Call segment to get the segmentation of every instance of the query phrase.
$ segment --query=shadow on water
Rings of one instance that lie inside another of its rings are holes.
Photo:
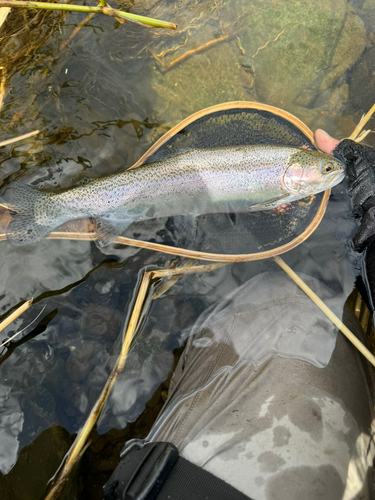
[[[361,2],[353,2],[354,11],[344,1],[335,0],[330,11],[323,0],[305,3],[302,12],[300,2],[250,1],[244,0],[167,2],[148,0],[137,5],[137,13],[170,20],[180,25],[176,33],[118,24],[116,20],[97,15],[60,51],[61,46],[85,15],[36,12],[12,12],[2,29],[0,52],[6,80],[6,95],[0,118],[2,140],[37,128],[42,132],[35,138],[1,148],[0,183],[4,186],[15,180],[51,191],[71,187],[85,177],[94,178],[130,167],[170,127],[200,109],[230,100],[257,100],[286,109],[302,119],[312,130],[320,126],[340,139],[350,134],[361,115],[373,104],[373,86],[361,83],[373,78],[374,54],[375,10],[363,12]],[[107,380],[119,352],[122,330],[140,271],[150,266],[168,268],[173,257],[128,247],[110,246],[101,252],[91,242],[45,240],[35,246],[15,248],[0,241],[0,307],[1,319],[26,299],[34,297],[34,306],[2,333],[1,341],[28,325],[45,304],[43,316],[0,354],[0,496],[8,500],[43,499],[48,479],[52,477]],[[184,277],[150,307],[125,368],[105,408],[66,498],[101,498],[101,487],[119,460],[119,452],[127,438],[146,436],[164,401],[170,375],[191,328],[198,316],[223,296],[261,272],[278,270],[270,260],[230,265],[208,274]],[[311,238],[284,257],[293,269],[314,277],[329,286],[344,302],[352,290],[361,262],[348,243],[358,224],[351,216],[344,182],[333,189],[325,218]],[[120,8],[131,10],[133,3],[128,2]]]

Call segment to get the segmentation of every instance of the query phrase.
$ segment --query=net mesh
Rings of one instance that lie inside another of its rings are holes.
[[[211,214],[199,216],[193,226],[186,223],[186,218],[175,217],[159,221],[159,229],[151,228],[149,222],[140,222],[131,226],[123,236],[201,252],[227,254],[250,254],[273,250],[289,243],[306,230],[313,222],[322,203],[323,193],[291,203],[278,209],[246,213],[224,214]],[[257,145],[261,144],[303,147],[316,150],[311,141],[299,128],[285,118],[268,111],[241,107],[215,111],[199,118],[178,131],[159,147],[144,159],[144,164],[156,162],[190,149],[205,149],[246,145]]]

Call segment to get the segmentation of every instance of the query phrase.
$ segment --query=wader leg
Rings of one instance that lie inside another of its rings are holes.
[[[169,441],[177,446],[181,456],[209,471],[256,500],[285,499],[328,499],[373,498],[372,473],[373,445],[371,437],[374,425],[372,372],[367,362],[342,335],[338,336],[334,326],[284,273],[267,273],[255,277],[223,299],[197,322],[172,379],[167,402],[149,436],[150,441]],[[343,298],[335,296],[332,291],[313,278],[301,275],[307,284],[341,317]],[[359,323],[351,311],[345,311],[344,322],[363,341]]]

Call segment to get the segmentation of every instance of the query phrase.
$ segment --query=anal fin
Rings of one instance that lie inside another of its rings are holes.
[[[196,236],[197,228],[197,220],[196,216],[191,214],[175,216],[173,216],[174,234],[182,240],[195,240]]]
[[[109,213],[99,218],[96,218],[96,228],[97,238],[96,243],[99,248],[105,247],[111,243],[128,228],[133,221],[125,218],[120,214],[116,212],[112,212],[114,213]]]

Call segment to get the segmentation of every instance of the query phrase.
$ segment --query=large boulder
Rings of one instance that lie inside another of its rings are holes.
[[[295,0],[267,0],[257,3],[252,2],[253,9],[262,7],[262,14],[249,18],[250,24],[241,37],[244,50],[249,54],[253,54],[252,58],[255,78],[255,87],[260,99],[270,104],[286,107],[292,104],[308,107],[314,106],[314,100],[336,82],[340,76],[358,60],[366,45],[366,31],[362,21],[343,0],[316,0],[312,2],[302,2]],[[244,12],[248,7],[248,2],[244,1]]]
[[[214,10],[211,2],[190,3],[186,1],[179,11],[173,3],[172,13],[168,14],[164,11],[164,16],[179,23],[178,34],[162,33],[149,46],[153,59],[138,76],[144,81],[150,80],[150,92],[147,97],[153,117],[164,122],[174,121],[202,108],[229,100],[254,99],[287,109],[297,106],[311,108],[319,95],[331,87],[359,58],[366,44],[366,30],[361,19],[344,0],[316,0],[312,2],[273,0],[230,0]],[[147,15],[160,15],[159,2],[154,2]]]

